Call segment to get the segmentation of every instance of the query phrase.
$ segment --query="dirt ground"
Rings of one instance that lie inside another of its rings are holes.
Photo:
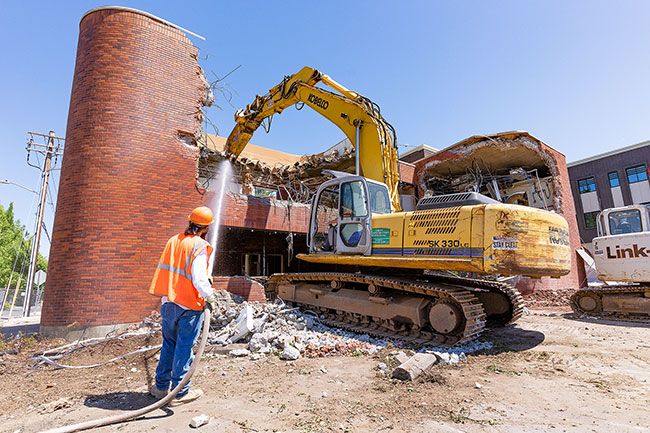
[[[650,402],[650,324],[584,320],[556,308],[552,310],[533,310],[519,321],[518,326],[488,332],[482,339],[492,341],[495,349],[469,356],[467,362],[457,365],[436,367],[424,382],[400,383],[384,377],[376,369],[381,356],[336,357],[304,359],[288,363],[272,357],[255,361],[221,357],[203,360],[193,383],[207,394],[194,403],[165,411],[159,410],[140,420],[96,430],[102,432],[189,431],[188,422],[198,414],[210,414],[212,421],[198,430],[206,432],[541,432],[650,432],[650,422],[647,409]],[[154,401],[146,393],[146,385],[155,370],[155,359],[142,357],[89,370],[58,370],[51,367],[29,368],[29,354],[60,342],[26,342],[17,353],[0,356],[0,431],[32,432],[145,406]],[[74,359],[74,363],[97,362],[143,344],[156,344],[156,337],[147,341],[139,337],[133,341],[119,342],[89,349]]]

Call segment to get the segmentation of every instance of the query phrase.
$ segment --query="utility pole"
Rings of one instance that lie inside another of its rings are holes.
[[[31,307],[31,294],[33,287],[35,277],[41,237],[42,228],[50,175],[53,166],[52,159],[56,160],[62,154],[61,143],[64,139],[56,136],[54,131],[50,131],[48,135],[34,132],[28,132],[30,138],[27,143],[27,161],[30,166],[41,169],[41,184],[39,194],[39,201],[36,219],[36,223],[30,256],[30,264],[28,272],[26,290],[22,314],[24,318],[30,315]],[[44,155],[44,162],[42,168],[30,163],[30,155],[33,153]],[[38,143],[34,141],[34,136],[41,137],[46,140],[46,144]]]

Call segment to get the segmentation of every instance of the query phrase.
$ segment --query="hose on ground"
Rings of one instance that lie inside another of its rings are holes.
[[[206,345],[209,331],[211,315],[210,309],[204,309],[204,318],[201,337],[199,345],[193,361],[188,372],[181,381],[167,396],[156,402],[150,405],[135,411],[124,413],[70,425],[41,432],[42,433],[68,433],[97,428],[104,426],[123,422],[138,418],[148,413],[166,406],[190,380],[198,366]]]

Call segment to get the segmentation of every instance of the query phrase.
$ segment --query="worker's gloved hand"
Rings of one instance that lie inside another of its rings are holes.
[[[214,295],[207,299],[206,298],[205,308],[210,310],[211,313],[218,309],[218,303]]]

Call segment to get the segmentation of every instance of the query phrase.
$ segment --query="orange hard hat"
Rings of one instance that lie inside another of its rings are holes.
[[[201,206],[194,209],[188,217],[190,221],[198,225],[207,226],[213,223],[214,219],[212,210],[208,207],[204,206]]]

